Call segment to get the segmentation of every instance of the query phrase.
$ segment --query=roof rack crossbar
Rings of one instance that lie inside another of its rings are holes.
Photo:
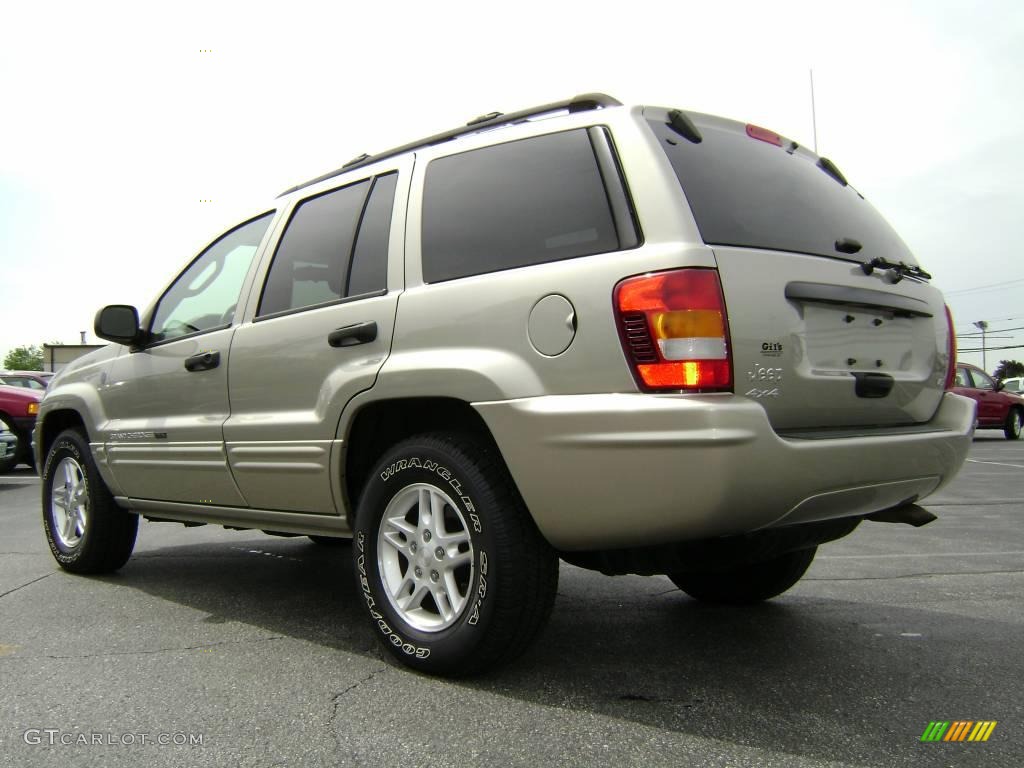
[[[608,107],[621,106],[621,102],[608,95],[600,93],[589,93],[576,96],[568,100],[551,103],[507,114],[493,113],[475,119],[466,125],[385,151],[372,156],[362,155],[348,162],[341,168],[295,186],[281,193],[278,197],[282,197],[300,189],[319,183],[357,168],[415,150],[443,143],[458,137],[488,129],[517,123],[549,113],[566,110],[570,113],[575,113]]]

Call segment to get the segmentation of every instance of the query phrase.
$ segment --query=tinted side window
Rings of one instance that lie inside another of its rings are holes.
[[[971,380],[967,369],[961,368],[957,368],[956,371],[955,386],[967,388],[973,388],[973,383]]]
[[[585,130],[580,129],[492,146],[434,160],[426,171],[422,233],[423,279],[432,282],[617,250],[620,246],[608,200],[590,139]]]
[[[350,296],[379,291],[386,289],[388,247],[394,199],[398,175],[395,173],[379,177],[375,181],[360,224],[347,281],[346,295]]]
[[[258,312],[261,316],[334,301],[346,296],[345,287],[356,229],[371,182],[367,180],[305,200],[296,208],[281,239],[267,278]]]
[[[160,299],[150,328],[152,341],[159,341],[230,325],[233,319],[241,287],[254,255],[273,217],[272,212],[236,228],[220,238],[195,259]]]

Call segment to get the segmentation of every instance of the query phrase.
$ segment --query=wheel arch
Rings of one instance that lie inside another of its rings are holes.
[[[51,447],[57,436],[67,429],[74,428],[79,428],[85,435],[87,442],[90,438],[89,431],[81,414],[73,408],[61,408],[46,413],[37,427],[37,462],[41,468],[45,461]]]
[[[344,440],[344,455],[341,463],[343,496],[347,520],[350,526],[354,525],[355,509],[366,481],[373,467],[388,448],[404,439],[420,433],[443,431],[469,434],[487,443],[500,453],[492,434],[482,418],[468,402],[456,398],[435,396],[378,400],[364,404],[352,414]]]

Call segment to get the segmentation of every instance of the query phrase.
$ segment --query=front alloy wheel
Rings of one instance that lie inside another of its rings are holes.
[[[53,472],[51,480],[50,511],[54,525],[54,534],[64,550],[70,552],[80,545],[87,527],[88,517],[88,501],[86,480],[82,468],[73,457],[67,456],[61,460]]]
[[[135,545],[139,516],[119,508],[101,476],[91,454],[87,438],[79,429],[68,429],[61,433],[51,445],[41,474],[43,526],[52,555],[63,569],[77,573],[107,573],[117,570],[129,559]]]

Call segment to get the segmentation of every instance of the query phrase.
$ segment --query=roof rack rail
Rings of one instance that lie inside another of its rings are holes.
[[[525,121],[545,114],[566,110],[573,113],[617,106],[621,106],[621,102],[608,95],[600,93],[589,93],[576,96],[567,100],[551,103],[507,114],[497,112],[486,114],[471,121],[466,125],[370,156],[364,154],[348,162],[341,168],[295,186],[281,193],[278,197],[282,197],[293,192],[329,179],[359,167],[421,148],[437,145],[461,136],[496,127],[505,126]]]
[[[368,154],[364,153],[343,164],[342,169],[347,169],[357,164],[362,162],[370,157]]]

